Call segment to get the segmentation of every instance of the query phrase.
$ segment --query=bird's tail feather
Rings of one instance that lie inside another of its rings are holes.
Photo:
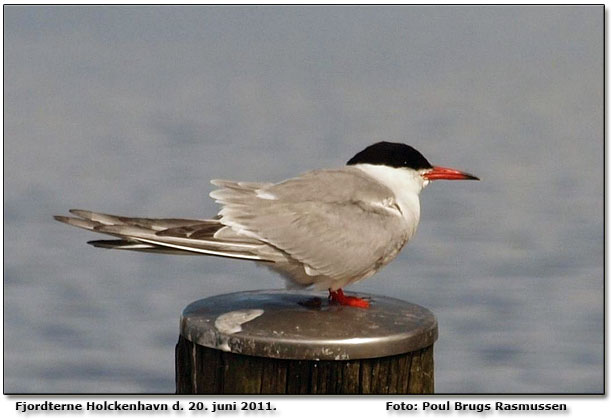
[[[263,244],[247,239],[241,241],[216,238],[215,234],[224,228],[218,219],[165,219],[137,218],[118,216],[84,210],[73,209],[69,212],[79,217],[53,216],[56,220],[80,228],[121,238],[117,240],[100,240],[88,242],[93,246],[114,249],[120,249],[147,252],[177,254],[204,254],[232,258],[272,262],[257,254]]]
[[[95,240],[86,242],[95,247],[101,248],[127,250],[151,253],[173,254],[180,255],[199,255],[197,253],[153,245],[131,240]]]

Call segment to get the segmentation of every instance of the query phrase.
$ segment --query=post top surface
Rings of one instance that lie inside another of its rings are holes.
[[[184,309],[181,319],[181,334],[190,341],[203,346],[240,354],[273,358],[307,360],[344,360],[380,357],[410,352],[429,346],[436,340],[438,332],[436,317],[429,310],[418,305],[387,297],[374,295],[369,296],[371,305],[366,309],[342,306],[329,302],[321,293],[285,290],[259,290],[214,296],[193,302]]]
[[[410,352],[430,346],[437,339],[438,327],[434,314],[424,307],[400,300],[371,294],[369,309],[356,308],[330,303],[321,293],[287,290],[257,290],[214,296],[193,302],[184,309],[181,318],[181,334],[190,341],[203,346],[245,355],[286,359],[309,360],[345,360],[381,357]]]

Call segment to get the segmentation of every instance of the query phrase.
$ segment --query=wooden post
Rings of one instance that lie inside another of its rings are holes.
[[[291,291],[253,291],[216,296],[194,302],[184,310],[181,319],[181,333],[176,349],[176,393],[181,394],[432,394],[434,390],[433,344],[437,337],[437,321],[432,313],[421,306],[382,296],[372,296],[369,310],[329,304],[321,295]]]

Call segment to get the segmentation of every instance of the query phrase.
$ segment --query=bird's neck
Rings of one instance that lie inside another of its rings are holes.
[[[403,214],[403,217],[412,228],[416,229],[420,216],[420,209],[419,194],[423,188],[427,183],[416,170],[400,168],[394,168],[383,165],[361,164],[353,165],[364,172],[370,177],[374,179],[391,190]]]

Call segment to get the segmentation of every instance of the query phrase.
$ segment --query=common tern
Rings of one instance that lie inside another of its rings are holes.
[[[339,304],[367,308],[370,303],[365,299],[344,295],[342,288],[371,276],[396,257],[400,250],[414,235],[420,219],[419,193],[433,180],[479,180],[474,175],[454,169],[431,165],[423,155],[412,147],[401,143],[378,142],[357,153],[343,168],[315,170],[278,183],[242,182],[212,179],[212,184],[220,188],[209,194],[222,207],[217,216],[211,219],[142,218],[124,217],[83,210],[69,210],[78,217],[55,216],[58,221],[89,230],[118,237],[114,240],[97,240],[88,242],[95,247],[172,254],[200,254],[256,261],[283,275],[290,285],[328,290],[330,300]]]

